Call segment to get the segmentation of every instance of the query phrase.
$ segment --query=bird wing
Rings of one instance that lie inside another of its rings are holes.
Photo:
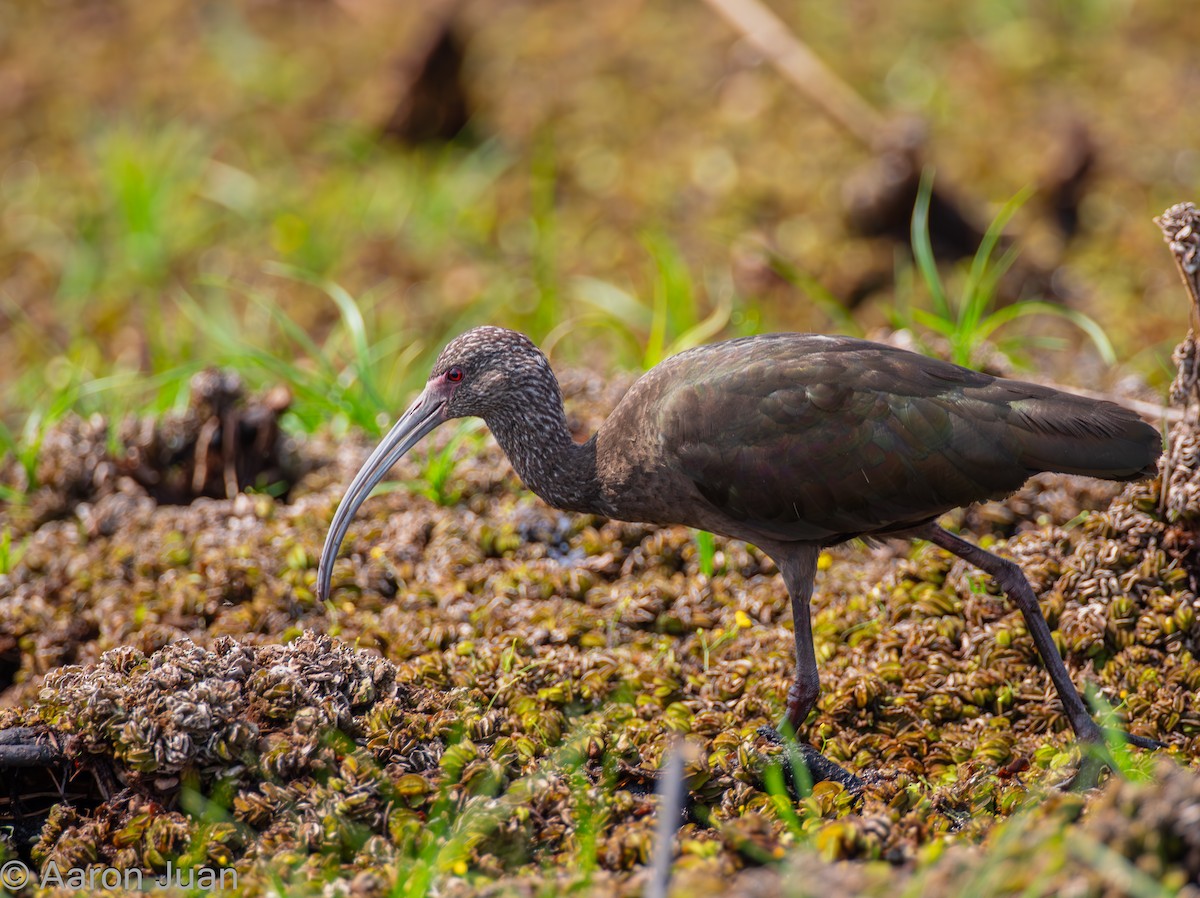
[[[659,395],[659,454],[691,481],[702,498],[735,529],[780,539],[836,542],[854,535],[900,530],[931,520],[950,509],[979,500],[1006,496],[1038,470],[1065,470],[1129,480],[1156,457],[1155,431],[1125,410],[1034,385],[1000,379],[881,344],[812,335],[775,335],[720,344],[717,351],[682,355]],[[1126,444],[1112,449],[1113,432],[1135,430]],[[1135,458],[1099,458],[1123,453]]]

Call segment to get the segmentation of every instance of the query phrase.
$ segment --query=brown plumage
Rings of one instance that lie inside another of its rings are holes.
[[[327,598],[334,558],[355,510],[396,460],[438,424],[453,417],[482,416],[526,486],[557,508],[657,524],[683,524],[750,541],[775,559],[792,598],[798,665],[786,719],[798,729],[814,706],[819,688],[809,622],[809,603],[819,550],[855,536],[898,533],[928,539],[993,575],[1021,611],[1078,737],[1095,742],[1102,736],[1067,675],[1031,588],[1016,565],[962,540],[932,523],[945,511],[976,501],[1007,496],[1039,471],[1059,471],[1116,480],[1135,480],[1154,474],[1162,443],[1158,431],[1124,408],[1032,384],[1001,379],[885,345],[849,338],[804,334],[770,334],[699,347],[662,362],[635,383],[591,440],[577,445],[568,433],[559,386],[546,358],[526,336],[500,328],[482,327],[462,334],[443,349],[423,392],[356,475],[330,528],[319,566],[318,593]]]

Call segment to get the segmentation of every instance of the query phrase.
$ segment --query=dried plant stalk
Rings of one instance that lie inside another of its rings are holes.
[[[1191,314],[1192,324],[1187,337],[1173,352],[1177,373],[1171,389],[1170,402],[1182,409],[1183,417],[1170,430],[1167,449],[1160,464],[1163,478],[1160,506],[1167,519],[1173,521],[1200,514],[1200,421],[1200,347],[1197,335],[1200,330],[1200,212],[1193,203],[1180,203],[1171,207],[1155,220],[1162,230],[1192,302]]]

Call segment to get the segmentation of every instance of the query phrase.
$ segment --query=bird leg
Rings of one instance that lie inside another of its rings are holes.
[[[1091,716],[1073,684],[1030,583],[1016,563],[993,554],[949,532],[934,523],[912,531],[914,536],[926,539],[989,574],[1021,612],[1040,656],[1055,687],[1073,730],[1082,743],[1103,744],[1103,731]],[[1158,748],[1164,745],[1154,740],[1122,733],[1127,742],[1143,748]],[[1080,778],[1086,779],[1082,767]]]
[[[819,548],[807,545],[792,551],[779,567],[791,599],[796,651],[796,671],[794,681],[788,692],[786,719],[793,731],[798,733],[816,702],[820,691],[819,676],[811,629],[811,601]]]
[[[1078,738],[1085,741],[1099,742],[1103,740],[1102,730],[1092,718],[1071,679],[1042,613],[1036,596],[1026,577],[1015,562],[995,555],[950,533],[936,524],[931,524],[917,531],[917,535],[927,539],[992,576],[1007,596],[1021,612],[1034,643],[1062,702],[1069,721]]]
[[[792,544],[778,549],[774,555],[791,599],[796,649],[796,672],[794,681],[788,692],[786,715],[782,728],[796,735],[819,697],[819,677],[815,652],[812,639],[810,603],[819,552],[818,545]],[[825,757],[813,747],[794,739],[784,740],[777,729],[762,727],[760,733],[795,750],[815,781],[829,780],[839,782],[850,791],[861,791],[864,784],[860,779]],[[797,794],[790,766],[784,773]]]

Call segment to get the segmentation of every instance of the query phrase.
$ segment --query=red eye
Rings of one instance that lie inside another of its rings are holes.
[[[457,383],[463,380],[463,372],[461,368],[457,366],[454,366],[447,370],[445,376],[448,382]]]

